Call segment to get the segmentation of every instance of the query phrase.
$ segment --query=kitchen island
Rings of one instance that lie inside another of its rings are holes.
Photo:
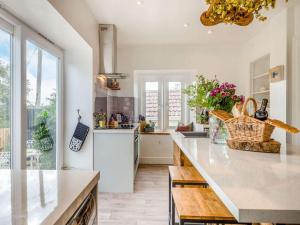
[[[99,172],[89,171],[61,170],[1,170],[0,173],[0,224],[11,225],[43,224],[47,225],[60,224],[68,224],[73,219],[73,215],[77,213],[79,208],[83,208],[83,203],[87,202],[88,198],[93,198],[93,210],[90,215],[94,222],[93,224],[97,224],[97,184],[100,176]]]
[[[174,149],[178,148],[188,159],[192,164],[207,181],[210,186],[239,222],[256,223],[264,222],[273,223],[300,223],[300,147],[283,145],[281,149],[281,154],[258,153],[241,151],[229,149],[226,145],[219,145],[211,144],[209,138],[185,138],[181,133],[172,132],[171,135],[174,142]]]

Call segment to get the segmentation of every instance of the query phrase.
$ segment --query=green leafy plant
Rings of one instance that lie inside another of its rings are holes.
[[[53,141],[48,125],[47,126],[47,121],[49,117],[49,115],[48,111],[44,111],[41,111],[36,120],[36,124],[37,124],[33,133],[33,141],[34,139],[33,146],[34,148],[39,150],[42,151],[49,151],[53,149]]]
[[[219,83],[216,79],[212,80],[207,79],[202,75],[197,76],[197,79],[194,84],[190,85],[185,89],[184,88],[183,93],[189,96],[187,103],[190,108],[191,109],[195,111],[197,107],[204,108],[208,108],[208,106],[207,97],[211,90],[212,90],[217,87],[218,87]]]
[[[205,124],[208,123],[209,116],[207,111],[209,107],[207,100],[207,96],[209,95],[210,91],[217,87],[218,87],[219,83],[216,79],[212,80],[207,79],[202,75],[198,75],[195,83],[191,85],[189,85],[185,90],[184,88],[183,93],[187,95],[189,97],[187,103],[190,109],[196,111],[196,118],[197,122],[201,124]]]
[[[211,80],[207,79],[202,75],[197,76],[197,81],[193,84],[189,86],[182,92],[189,96],[188,102],[188,106],[193,110],[200,108],[206,110],[223,110],[230,113],[235,103],[244,101],[244,96],[238,96],[235,94],[236,90],[236,85],[226,82],[220,84],[218,80],[216,79]],[[200,116],[207,116],[207,114],[200,113]]]

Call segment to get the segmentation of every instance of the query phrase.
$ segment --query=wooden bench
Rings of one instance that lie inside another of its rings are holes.
[[[171,212],[172,208],[171,201],[172,196],[171,195],[171,189],[174,187],[179,186],[183,187],[192,185],[193,186],[199,187],[199,186],[204,188],[207,187],[207,183],[205,180],[198,172],[194,167],[190,166],[169,166],[169,221],[171,217]]]
[[[207,182],[205,180],[194,167],[190,166],[189,167],[181,166],[169,166],[169,174],[170,178],[171,186],[182,185],[197,185],[206,186],[207,184]]]
[[[209,188],[172,188],[172,200],[171,225],[175,225],[175,207],[178,213],[179,221],[179,225],[184,225],[187,223],[205,223],[228,224],[236,224],[237,222],[233,216],[213,191]]]

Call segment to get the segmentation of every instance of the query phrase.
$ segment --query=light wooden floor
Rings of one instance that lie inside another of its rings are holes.
[[[139,167],[136,179],[135,188],[135,192],[127,194],[103,193],[99,193],[99,207],[98,211],[99,219],[99,225],[168,225],[168,173],[167,166],[154,166],[150,165],[148,166],[144,165]]]

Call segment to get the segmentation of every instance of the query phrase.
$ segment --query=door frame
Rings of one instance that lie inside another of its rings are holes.
[[[27,123],[26,100],[26,41],[28,40],[32,42],[42,49],[57,57],[58,57],[57,97],[56,100],[57,113],[56,126],[56,169],[61,169],[63,164],[63,93],[64,71],[63,67],[64,57],[63,50],[15,17],[4,9],[0,8],[0,18],[6,21],[13,26],[14,30],[13,43],[13,60],[12,87],[13,91],[12,110],[12,130],[11,134],[12,144],[12,169],[27,169],[26,162],[26,143],[27,138],[26,135]]]

